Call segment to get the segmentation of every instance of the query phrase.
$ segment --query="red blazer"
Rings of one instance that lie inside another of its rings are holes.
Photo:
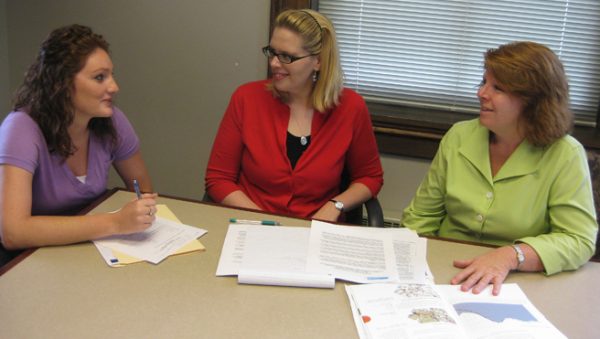
[[[266,87],[268,79],[242,85],[233,94],[220,126],[214,142],[205,177],[206,190],[213,200],[220,202],[233,191],[241,190],[262,209],[270,212],[290,214],[309,218],[339,192],[341,174],[344,166],[348,166],[351,182],[364,183],[375,197],[383,184],[383,172],[368,110],[362,97],[350,89],[343,89],[339,106],[326,113],[317,112],[312,116],[311,143],[292,170],[286,151],[286,136],[290,113],[289,107],[274,96]]]

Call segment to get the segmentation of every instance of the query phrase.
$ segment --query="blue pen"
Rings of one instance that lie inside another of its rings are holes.
[[[135,178],[133,181],[134,188],[138,199],[141,199],[141,193],[138,182]]]
[[[255,225],[266,225],[275,226],[280,225],[280,223],[276,221],[266,220],[246,220],[234,218],[229,218],[230,223],[250,224]]]

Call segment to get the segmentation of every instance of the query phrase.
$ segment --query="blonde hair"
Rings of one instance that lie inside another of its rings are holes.
[[[524,103],[524,109],[522,113],[522,120],[525,136],[529,142],[537,146],[547,146],[568,133],[573,125],[573,115],[569,108],[569,91],[567,78],[562,64],[556,55],[546,46],[534,42],[524,41],[506,44],[494,49],[490,49],[484,54],[485,62],[484,66],[486,70],[492,73],[496,80],[506,91],[519,97]]]
[[[317,75],[317,79],[314,85],[310,100],[313,106],[317,111],[324,112],[339,104],[339,100],[343,87],[343,72],[341,68],[339,53],[336,40],[336,36],[332,22],[327,18],[318,12],[308,9],[300,10],[287,10],[280,13],[277,17],[274,24],[274,28],[285,28],[300,35],[304,43],[303,47],[308,53],[318,55],[320,59],[320,69]],[[271,84],[269,87],[277,97],[282,97],[282,93],[279,93]]]

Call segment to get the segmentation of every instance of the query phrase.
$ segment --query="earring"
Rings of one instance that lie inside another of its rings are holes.
[[[312,77],[312,79],[313,83],[317,81],[318,79],[319,72],[318,71],[314,71]]]

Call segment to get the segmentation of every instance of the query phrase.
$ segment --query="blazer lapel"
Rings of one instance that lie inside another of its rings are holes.
[[[493,182],[491,174],[489,151],[489,131],[480,125],[471,135],[467,136],[458,151],[463,157],[473,165],[490,184]]]

